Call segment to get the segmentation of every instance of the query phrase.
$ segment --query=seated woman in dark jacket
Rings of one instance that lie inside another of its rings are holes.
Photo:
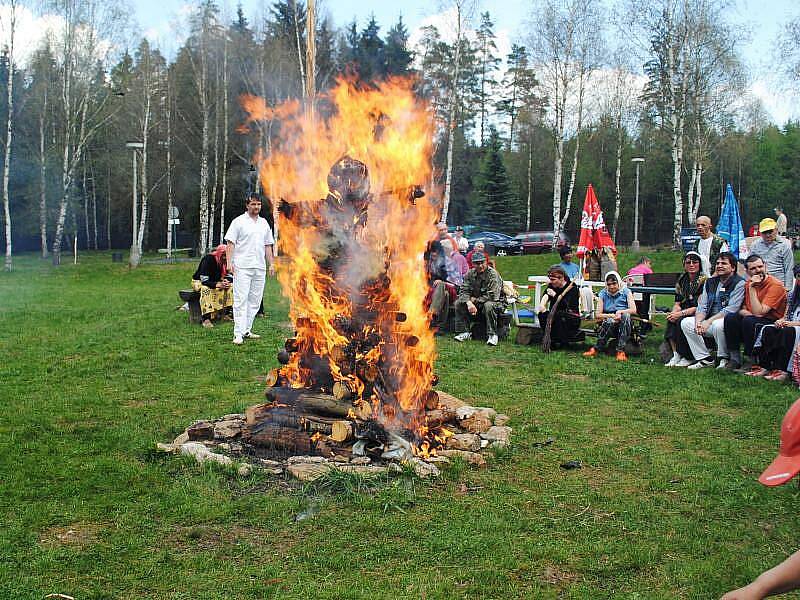
[[[670,367],[687,366],[692,363],[692,354],[685,336],[681,330],[680,323],[682,319],[695,314],[698,300],[703,290],[703,284],[706,279],[702,272],[702,259],[700,254],[694,251],[690,251],[684,256],[684,271],[677,280],[675,288],[675,302],[671,312],[667,314],[667,324],[664,338],[669,344],[673,353],[672,358],[665,365]]]
[[[224,312],[230,309],[233,304],[232,289],[232,283],[226,272],[226,245],[221,244],[213,251],[202,258],[193,278],[193,289],[200,292],[200,304],[202,316],[202,326],[207,327],[213,327],[212,319],[217,318]]]
[[[580,327],[579,304],[579,290],[570,280],[564,268],[559,265],[553,265],[548,271],[549,283],[544,293],[539,307],[540,311],[538,317],[541,329],[545,329],[551,311],[555,305],[555,315],[552,322],[550,334],[551,343],[553,349],[566,345],[569,341],[574,339]],[[560,302],[556,305],[560,297]]]

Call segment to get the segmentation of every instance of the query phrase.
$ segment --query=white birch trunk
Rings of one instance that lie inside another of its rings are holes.
[[[151,115],[151,91],[148,84],[145,87],[144,110],[142,126],[142,141],[140,175],[140,179],[141,211],[136,240],[135,241],[139,257],[141,257],[143,252],[143,245],[144,237],[147,225],[149,201],[148,177],[147,172],[149,152],[149,131]]]
[[[462,29],[462,17],[460,5],[456,5],[457,18],[456,49],[453,70],[452,86],[448,119],[448,140],[446,164],[445,185],[442,212],[440,221],[446,224],[449,208],[451,191],[453,164],[454,138],[456,114],[458,99],[458,83],[460,64],[460,52]]]
[[[585,70],[581,65],[579,78],[577,127],[576,128],[576,141],[573,156],[570,179],[565,209],[557,230],[555,233],[553,243],[553,250],[557,249],[560,234],[563,230],[570,214],[576,178],[579,156],[583,116],[584,103],[585,81]]]
[[[227,190],[227,165],[229,149],[229,111],[228,88],[228,39],[226,35],[224,42],[223,55],[223,146],[222,169],[222,182],[220,202],[219,221],[219,244],[224,243],[225,223],[225,210]]]
[[[299,24],[297,12],[296,0],[292,0],[291,4],[292,6],[295,34],[296,47],[298,59],[298,63],[300,75],[301,87],[303,98],[307,97],[307,95],[304,66],[303,53],[300,37]]]
[[[7,108],[6,131],[3,176],[3,197],[6,245],[5,256],[5,271],[12,271],[12,224],[10,212],[9,186],[10,172],[10,166],[12,155],[12,145],[13,111],[14,107],[13,98],[14,49],[16,16],[16,0],[10,0],[10,11],[8,57],[7,96]]]
[[[527,202],[526,231],[529,231],[531,227],[532,201],[533,197],[533,185],[532,168],[533,146],[533,137],[531,136],[528,146],[527,184],[528,182]]]
[[[47,165],[45,147],[45,118],[47,102],[47,92],[45,91],[43,106],[41,114],[39,116],[39,184],[40,188],[39,193],[39,218],[41,245],[41,258],[46,259],[48,256],[47,231],[47,194],[46,175]]]
[[[202,123],[200,169],[200,203],[199,207],[200,231],[199,250],[202,255],[208,247],[208,241],[209,233],[208,229],[209,219],[208,211],[209,207],[209,192],[208,188],[209,182],[209,113],[207,93],[207,62],[205,42],[200,46],[200,59],[201,63],[198,84],[199,97]]]
[[[214,114],[213,162],[214,166],[213,184],[211,188],[209,207],[209,221],[208,252],[212,249],[214,245],[215,220],[217,205],[217,192],[219,184],[220,158],[219,146],[220,124],[220,116],[219,111],[215,107]],[[219,64],[215,70],[215,91],[217,95],[217,101],[214,105],[218,106],[220,86],[220,81]]]
[[[618,130],[616,156],[615,185],[615,201],[614,222],[612,232],[612,239],[616,245],[616,241],[621,205],[621,173],[623,142],[623,130],[620,122],[618,120]]]
[[[84,156],[81,164],[82,170],[82,192],[83,200],[84,222],[84,229],[86,244],[86,249],[88,249],[90,236],[89,227],[89,201],[87,189],[87,179],[86,156]]]
[[[91,198],[92,210],[92,222],[93,226],[92,231],[93,235],[92,240],[92,247],[94,250],[98,250],[98,235],[97,212],[97,205],[96,182],[94,165],[93,162],[90,166],[90,172],[92,192]]]

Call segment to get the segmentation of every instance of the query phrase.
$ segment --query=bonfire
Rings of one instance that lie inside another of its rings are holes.
[[[493,426],[494,410],[473,408],[448,394],[434,391],[436,346],[424,302],[428,289],[423,253],[434,235],[441,209],[423,189],[432,178],[433,125],[429,106],[415,97],[412,79],[394,79],[364,89],[344,79],[311,110],[297,101],[270,108],[257,96],[242,99],[250,121],[269,122],[274,135],[269,154],[257,156],[261,186],[274,202],[278,243],[278,275],[283,294],[291,300],[289,314],[295,333],[278,353],[279,366],[268,372],[266,401],[248,408],[239,432],[242,444],[264,458],[315,455],[346,462],[358,457],[418,464],[445,452],[475,452],[491,443],[507,443],[508,428]],[[203,424],[187,430],[189,439],[219,438]]]

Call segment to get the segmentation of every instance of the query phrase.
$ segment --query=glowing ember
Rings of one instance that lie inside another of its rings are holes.
[[[269,156],[258,156],[260,180],[268,195],[279,204],[277,228],[280,258],[278,276],[284,293],[291,301],[290,315],[297,334],[286,347],[291,356],[280,372],[291,387],[315,389],[352,400],[357,414],[370,413],[388,431],[413,432],[415,453],[427,455],[450,434],[444,429],[428,432],[424,416],[424,401],[434,379],[435,344],[423,303],[428,288],[422,256],[428,240],[433,237],[440,210],[424,197],[418,186],[430,181],[433,129],[429,107],[414,96],[412,79],[393,79],[368,89],[360,89],[352,82],[344,80],[317,102],[316,116],[294,101],[270,109],[261,98],[247,97],[242,101],[252,120],[270,121],[273,136]]]

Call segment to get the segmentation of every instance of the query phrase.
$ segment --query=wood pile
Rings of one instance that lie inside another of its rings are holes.
[[[211,461],[226,465],[238,464],[240,474],[249,474],[253,468],[260,468],[277,475],[283,473],[302,480],[313,480],[334,469],[366,475],[374,475],[402,470],[400,465],[410,465],[420,477],[439,476],[439,465],[458,459],[477,467],[486,466],[486,454],[489,449],[508,446],[512,429],[506,425],[508,417],[486,407],[474,407],[443,391],[433,391],[426,400],[426,420],[429,428],[442,440],[429,454],[421,453],[410,432],[390,432],[371,417],[371,413],[350,400],[319,392],[285,387],[269,387],[266,392],[266,402],[248,407],[244,414],[229,414],[215,420],[195,422],[170,444],[158,444],[160,450],[190,455],[202,462]]]

